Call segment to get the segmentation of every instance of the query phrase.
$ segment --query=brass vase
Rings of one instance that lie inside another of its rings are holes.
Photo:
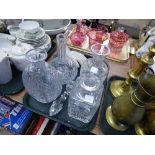
[[[143,119],[140,123],[135,125],[135,130],[138,135],[155,135],[155,101],[154,101],[150,103],[146,106],[146,111]]]
[[[149,74],[142,74],[139,78],[138,83],[138,87],[136,88],[132,94],[128,93],[126,93],[123,95],[118,97],[114,100],[112,105],[108,107],[107,111],[106,112],[106,119],[109,125],[115,129],[120,131],[124,131],[128,129],[129,126],[132,126],[138,123],[142,120],[146,110],[146,104],[151,101],[154,100],[155,100],[155,75]]]
[[[144,70],[147,67],[145,66],[152,65],[154,63],[153,58],[155,55],[155,44],[149,48],[149,53],[147,55],[143,55],[140,59],[140,64],[134,68],[130,70],[129,70],[128,74],[129,78],[128,77],[125,81],[121,80],[117,80],[112,82],[110,86],[110,90],[113,96],[116,97],[117,97],[129,92],[131,93],[133,90],[131,86],[131,85],[134,80],[138,80],[138,78]]]

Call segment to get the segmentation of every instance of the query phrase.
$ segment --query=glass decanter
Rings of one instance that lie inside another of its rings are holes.
[[[72,60],[66,57],[66,39],[64,34],[58,34],[56,37],[58,49],[59,49],[58,57],[54,58],[51,63],[52,66],[57,70],[58,74],[58,78],[62,84],[67,84],[69,83],[76,78],[78,70],[78,69],[75,64]]]
[[[26,54],[26,58],[30,63],[25,69],[23,72],[22,79],[23,77],[23,83],[27,91],[33,98],[42,103],[49,103],[57,98],[60,94],[62,90],[62,86],[60,82],[57,79],[57,72],[54,67],[50,66],[45,60],[47,56],[47,52],[40,49],[32,49]]]
[[[102,94],[103,90],[103,86],[101,80],[95,75],[91,73],[87,73],[77,78],[73,88],[70,93],[69,97],[68,106],[68,113],[69,117],[73,118],[85,123],[89,123],[90,122],[97,111],[100,105],[100,101]]]
[[[109,50],[108,46],[98,43],[97,44],[93,44],[91,47],[92,55],[93,53],[93,58],[86,59],[88,60],[83,64],[81,68],[80,75],[88,73],[92,73],[96,75],[98,77],[99,77],[103,83],[106,78],[108,74],[109,70],[107,63],[105,61],[105,57],[110,54],[110,48]]]

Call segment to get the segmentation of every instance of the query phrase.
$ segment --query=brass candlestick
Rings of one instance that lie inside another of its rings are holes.
[[[112,105],[107,108],[106,115],[106,119],[109,125],[113,128],[120,131],[124,131],[128,129],[128,127],[139,123],[142,120],[145,113],[146,105],[146,103],[151,101],[154,100],[155,100],[155,75],[149,74],[142,74],[139,78],[138,82],[139,82],[138,86],[134,91],[132,94],[128,93],[124,94],[123,95],[118,97],[114,100]]]
[[[134,91],[133,90],[131,86],[132,82],[132,81],[137,80],[140,74],[142,73],[146,66],[151,65],[154,63],[153,58],[155,55],[155,44],[149,48],[149,53],[147,55],[143,55],[141,58],[141,62],[138,67],[136,67],[133,69],[129,70],[128,74],[129,78],[124,81],[122,80],[118,80],[111,82],[110,89],[111,92],[114,97],[117,97],[123,95],[125,93]]]
[[[144,118],[140,123],[135,125],[135,130],[138,135],[155,135],[155,101],[153,101],[153,102],[147,105],[145,114]]]

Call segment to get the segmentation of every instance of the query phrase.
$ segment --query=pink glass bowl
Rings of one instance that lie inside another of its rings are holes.
[[[122,32],[115,31],[111,33],[110,36],[109,43],[112,48],[116,48],[121,49],[127,41],[128,39],[128,35],[126,33]]]
[[[91,29],[93,30],[90,30],[87,34],[89,38],[89,42],[90,46],[97,43],[103,43],[103,40],[104,42],[107,38],[106,32],[105,34],[102,30],[95,29]]]

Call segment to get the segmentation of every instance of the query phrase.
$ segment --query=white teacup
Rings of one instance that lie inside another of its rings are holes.
[[[35,21],[24,21],[20,23],[19,26],[20,30],[24,33],[32,33],[32,34],[37,32],[39,29],[39,23]]]

